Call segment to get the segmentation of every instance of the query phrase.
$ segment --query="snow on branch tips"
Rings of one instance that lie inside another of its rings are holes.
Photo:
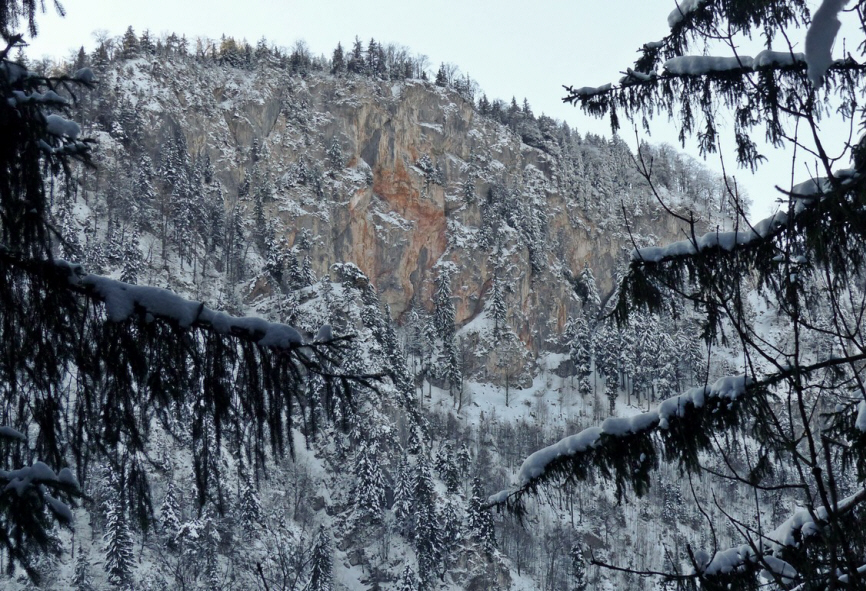
[[[285,324],[269,322],[261,318],[251,317],[236,317],[209,309],[203,303],[186,299],[166,289],[128,284],[105,277],[86,273],[81,266],[61,261],[55,261],[56,265],[67,272],[71,285],[95,296],[105,303],[108,318],[114,322],[122,322],[136,312],[142,313],[148,321],[159,318],[175,322],[182,328],[188,328],[194,325],[212,328],[219,334],[244,337],[261,346],[285,350],[292,350],[330,344],[334,339],[330,325],[322,326],[313,340],[305,339],[297,329]]]
[[[666,458],[677,457],[682,465],[689,469],[696,467],[697,452],[711,444],[706,432],[714,426],[727,426],[735,424],[735,416],[742,411],[741,399],[749,387],[757,385],[752,378],[740,375],[721,378],[710,386],[689,389],[684,393],[665,400],[653,411],[622,418],[612,417],[605,420],[600,427],[591,427],[535,452],[525,459],[517,475],[515,486],[493,495],[487,500],[489,505],[517,506],[525,493],[535,491],[539,485],[558,477],[584,479],[592,465],[606,473],[614,473],[618,495],[624,491],[625,484],[631,483],[639,496],[648,490],[648,472],[657,466],[655,443],[649,438],[654,432],[661,438]],[[682,437],[685,432],[700,435],[696,437]]]

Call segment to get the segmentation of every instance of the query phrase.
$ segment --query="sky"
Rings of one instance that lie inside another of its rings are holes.
[[[614,81],[637,58],[637,49],[645,42],[661,39],[667,32],[667,15],[675,6],[674,0],[621,0],[616,3],[556,0],[536,0],[530,3],[514,0],[439,0],[428,2],[407,2],[399,0],[246,0],[242,2],[222,0],[149,0],[145,2],[110,0],[63,0],[67,16],[61,19],[51,8],[38,19],[39,33],[28,50],[29,57],[65,57],[82,45],[92,50],[97,31],[118,37],[131,25],[136,32],[185,34],[190,40],[200,36],[219,39],[223,34],[254,43],[264,36],[273,45],[289,47],[302,38],[314,54],[330,55],[339,40],[345,48],[359,35],[365,47],[370,38],[407,47],[414,54],[426,55],[434,72],[440,62],[452,63],[479,83],[488,98],[528,100],[536,115],[543,113],[566,122],[578,131],[610,135],[609,122],[586,116],[580,109],[562,103],[563,85],[595,86]],[[757,175],[733,168],[733,153],[728,149],[728,174],[733,173],[754,202],[752,218],[759,219],[771,213],[777,194],[773,185],[790,185],[791,156],[766,149],[770,160]],[[673,127],[663,116],[653,122],[649,138],[641,131],[641,139],[678,144]],[[634,147],[634,133],[625,121],[621,136]],[[805,181],[807,163],[799,160],[795,177]],[[705,164],[717,171],[722,170],[717,160],[711,156]],[[688,142],[684,151],[696,154],[694,142]]]

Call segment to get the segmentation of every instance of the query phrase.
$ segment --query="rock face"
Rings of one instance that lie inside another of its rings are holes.
[[[611,292],[617,267],[623,265],[632,243],[624,228],[619,201],[637,203],[630,226],[637,240],[674,237],[678,229],[649,204],[648,191],[632,181],[602,184],[601,168],[613,179],[624,176],[624,165],[608,162],[616,153],[606,139],[583,138],[561,125],[551,124],[535,148],[524,144],[519,135],[496,120],[480,115],[472,104],[454,92],[420,81],[388,82],[317,74],[302,78],[264,67],[251,71],[170,60],[158,64],[139,59],[106,73],[106,85],[139,113],[143,143],[158,163],[165,139],[180,130],[190,155],[209,158],[223,191],[227,212],[237,205],[251,221],[258,187],[268,186],[260,206],[286,250],[304,248],[317,278],[329,273],[333,263],[353,262],[369,277],[396,320],[405,324],[411,312],[432,312],[435,277],[450,271],[458,327],[463,327],[467,343],[479,344],[494,273],[506,287],[507,323],[532,359],[542,348],[555,347],[568,318],[580,312],[572,280],[588,265],[593,271],[602,296]],[[493,374],[490,355],[475,355],[469,371]],[[269,288],[259,281],[256,296]],[[250,261],[252,275],[263,272]]]

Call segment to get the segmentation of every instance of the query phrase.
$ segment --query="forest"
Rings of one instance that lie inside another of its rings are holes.
[[[0,543],[9,588],[142,589],[537,589],[857,589],[863,586],[866,402],[862,379],[863,178],[858,144],[849,139],[838,156],[821,142],[822,117],[857,119],[861,65],[853,58],[831,61],[832,26],[844,5],[828,0],[814,13],[800,3],[687,2],[671,12],[669,36],[643,45],[642,56],[616,85],[569,88],[567,98],[591,114],[649,124],[650,115],[667,112],[707,155],[716,151],[718,110],[733,109],[739,165],[761,165],[753,127],[816,156],[824,173],[784,190],[788,207],[750,224],[747,195],[674,148],[580,133],[522,103],[491,100],[451,63],[431,73],[425,57],[370,39],[315,58],[301,41],[289,50],[222,37],[219,41],[128,31],[65,63],[30,62],[19,49],[38,12],[34,0],[2,3],[0,220],[2,224],[0,478]],[[807,28],[806,53],[771,50],[771,42]],[[754,57],[736,54],[737,38],[750,33],[765,39],[767,48]],[[734,57],[687,54],[710,36]],[[843,14],[863,19],[859,5]],[[789,129],[809,129],[810,142]]]

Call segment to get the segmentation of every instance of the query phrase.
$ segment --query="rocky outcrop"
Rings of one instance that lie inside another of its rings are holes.
[[[590,181],[567,173],[572,166],[561,138],[549,137],[542,149],[528,146],[504,125],[478,114],[471,103],[452,92],[421,81],[390,82],[319,75],[302,78],[267,68],[250,71],[180,62],[151,63],[134,59],[113,82],[141,114],[155,159],[167,129],[182,130],[190,153],[208,156],[225,193],[229,210],[244,182],[271,183],[273,198],[263,204],[267,217],[275,222],[275,233],[290,247],[297,245],[302,234],[313,238],[308,252],[316,276],[327,274],[334,263],[353,262],[370,278],[398,321],[405,321],[412,310],[432,311],[434,280],[447,261],[451,263],[456,320],[468,333],[484,331],[471,325],[484,314],[495,271],[507,287],[508,323],[530,354],[554,346],[566,323],[581,307],[567,276],[577,276],[586,264],[592,267],[602,295],[612,291],[615,271],[633,245],[618,220],[618,205],[590,213],[576,197],[578,183]],[[636,236],[674,236],[677,227],[660,225],[661,216],[650,207],[631,221]],[[478,357],[476,369],[491,374],[488,356]],[[251,220],[254,203],[248,198],[239,202]],[[508,204],[493,203],[497,190],[509,200]],[[523,228],[519,216],[533,217]],[[257,295],[268,285],[258,281]],[[484,339],[467,337],[478,345]]]

